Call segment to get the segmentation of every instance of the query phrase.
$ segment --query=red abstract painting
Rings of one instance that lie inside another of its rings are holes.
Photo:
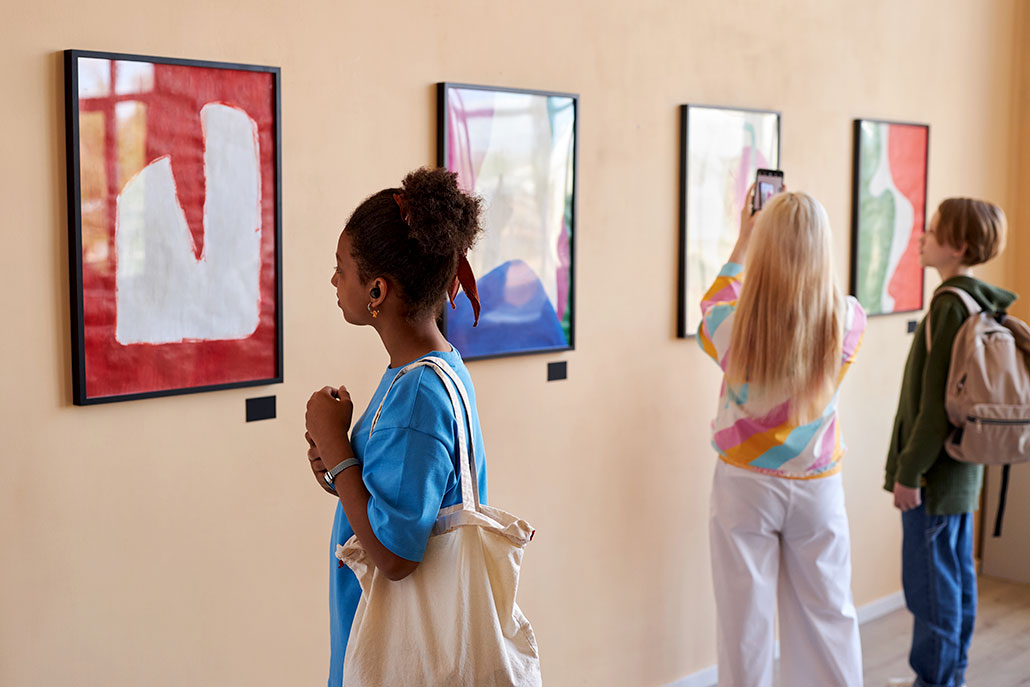
[[[71,238],[74,392],[76,403],[93,403],[281,381],[280,227],[278,69],[75,51],[66,52],[69,148],[69,205]]]

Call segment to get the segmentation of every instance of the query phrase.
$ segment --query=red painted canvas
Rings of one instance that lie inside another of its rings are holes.
[[[282,381],[281,346],[278,73],[279,69],[71,51],[66,54],[69,139],[69,179],[75,403],[90,403]]]

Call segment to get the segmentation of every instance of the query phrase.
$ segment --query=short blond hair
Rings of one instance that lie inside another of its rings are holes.
[[[1007,220],[1004,211],[998,206],[989,202],[970,198],[947,198],[938,207],[938,223],[935,231],[938,242],[957,249],[965,246],[962,262],[966,265],[976,265],[986,262],[999,254],[1004,248],[1007,230]]]
[[[836,283],[832,259],[832,241],[828,217],[822,204],[804,192],[785,192],[774,196],[757,218],[747,256],[743,282],[731,335],[730,354],[726,372],[727,382],[738,385],[746,383],[760,396],[791,399],[791,417],[807,422],[819,416],[833,392],[840,368],[843,332],[844,299]]]

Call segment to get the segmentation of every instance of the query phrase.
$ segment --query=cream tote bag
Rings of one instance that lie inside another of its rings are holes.
[[[391,581],[379,572],[355,536],[337,549],[336,557],[353,570],[362,588],[345,655],[344,687],[535,687],[541,685],[538,650],[531,626],[515,602],[523,550],[534,534],[529,524],[511,514],[479,503],[469,398],[461,380],[443,359],[428,356],[403,368],[392,382],[419,366],[427,366],[441,378],[449,394],[457,423],[462,503],[441,509],[428,542],[423,559],[413,573],[400,581]],[[382,402],[372,422],[373,431],[382,411]],[[469,424],[464,421],[459,403],[463,403]]]

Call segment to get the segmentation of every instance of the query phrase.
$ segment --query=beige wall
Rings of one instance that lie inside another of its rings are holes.
[[[1023,319],[1030,320],[1030,270],[1026,269],[1030,256],[1030,195],[1027,190],[1030,179],[1030,2],[1017,2],[1015,24],[1019,38],[1016,65],[1012,79],[1012,122],[1013,150],[1009,166],[1011,177],[1010,189],[1011,205],[1008,209],[1010,225],[1009,236],[1009,252],[1012,286],[1024,296],[1014,307],[1014,312]]]
[[[301,413],[308,393],[326,383],[347,383],[359,404],[366,400],[387,361],[372,331],[348,328],[339,317],[328,282],[335,237],[349,211],[368,193],[399,181],[405,170],[434,161],[434,82],[444,80],[579,92],[581,99],[576,352],[473,363],[488,447],[492,501],[531,520],[539,534],[527,550],[520,601],[537,630],[548,685],[660,685],[715,662],[706,516],[713,457],[706,434],[720,378],[694,342],[674,339],[677,229],[678,105],[685,102],[776,108],[783,112],[783,161],[791,186],[822,198],[833,222],[842,285],[848,272],[852,117],[866,116],[931,123],[929,203],[957,193],[997,199],[1025,226],[1030,214],[1013,206],[1030,173],[1030,125],[1022,125],[1023,156],[1016,159],[1017,84],[1027,118],[1027,71],[1017,72],[1016,37],[1029,38],[1026,6],[1017,0],[724,2],[648,0],[633,3],[533,0],[517,3],[402,3],[64,2],[5,2],[0,193],[6,213],[0,276],[0,307],[9,326],[0,343],[4,372],[0,514],[0,685],[309,685],[324,681],[327,659],[327,545],[333,503],[312,482],[306,467]],[[61,52],[65,47],[278,65],[283,69],[285,385],[82,408],[71,406]],[[865,604],[899,589],[897,517],[879,483],[906,347],[905,316],[872,318],[858,365],[847,382],[841,409],[849,451],[844,477],[853,527],[855,600]],[[988,277],[1030,293],[1024,265],[1030,249],[1017,240],[1009,256],[984,270]],[[244,424],[245,397],[276,393],[278,420]],[[569,381],[545,383],[545,362],[569,360]]]

